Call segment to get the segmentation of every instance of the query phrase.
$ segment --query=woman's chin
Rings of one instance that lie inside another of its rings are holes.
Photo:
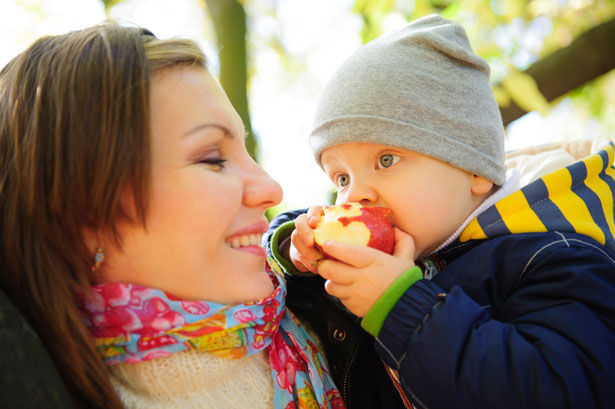
[[[275,288],[268,275],[267,274],[266,280],[259,287],[258,295],[256,291],[255,290],[255,295],[257,295],[257,298],[265,298],[270,296],[273,292]]]
[[[267,273],[262,269],[263,279],[256,280],[244,281],[247,283],[242,286],[245,292],[238,294],[238,303],[243,303],[256,301],[268,297],[272,294],[274,290],[274,286],[269,277]]]

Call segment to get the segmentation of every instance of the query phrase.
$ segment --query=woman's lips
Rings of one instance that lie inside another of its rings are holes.
[[[225,242],[228,247],[237,250],[249,253],[257,256],[264,257],[266,256],[266,250],[261,246],[262,234],[268,229],[268,224],[264,219],[241,229],[227,238]]]
[[[241,247],[237,249],[236,250],[248,253],[257,256],[262,257],[266,257],[266,251],[263,247],[259,246],[248,246],[246,247]]]

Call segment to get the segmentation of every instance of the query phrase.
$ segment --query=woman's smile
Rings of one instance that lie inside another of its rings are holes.
[[[226,239],[225,243],[230,248],[258,256],[262,257],[266,257],[266,250],[261,246],[262,236],[266,231],[268,226],[267,222],[263,220],[255,223],[234,233]]]

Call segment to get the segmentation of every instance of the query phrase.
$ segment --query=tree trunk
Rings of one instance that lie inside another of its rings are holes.
[[[247,89],[246,28],[246,15],[242,4],[236,0],[206,0],[205,2],[211,15],[217,38],[218,54],[220,62],[220,82],[235,109],[243,121],[247,135],[246,142],[246,147],[250,155],[257,160],[257,146],[256,139],[252,130],[248,106]]]
[[[575,89],[589,81],[615,68],[615,19],[592,28],[578,37],[569,45],[538,61],[525,70],[536,82],[539,89],[549,102]],[[504,126],[528,113],[512,101],[508,107],[500,107]]]

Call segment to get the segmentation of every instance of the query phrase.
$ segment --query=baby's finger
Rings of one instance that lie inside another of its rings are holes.
[[[291,235],[291,245],[289,251],[289,255],[291,260],[297,269],[302,272],[309,271],[316,273],[317,265],[313,262],[322,258],[322,254],[313,247],[306,246],[296,230]],[[304,267],[302,268],[296,264],[300,263]]]
[[[291,249],[290,252],[290,259],[292,263],[297,270],[301,272],[305,272],[310,271],[315,273],[316,272],[311,270],[304,264],[303,264],[297,254],[296,250]]]
[[[317,272],[317,263],[312,262],[311,260],[306,257],[304,257],[292,246],[289,251],[289,257],[292,263],[299,272],[305,272],[309,271],[316,274]]]
[[[327,240],[323,245],[323,250],[331,256],[349,265],[359,268],[367,266],[373,262],[374,258],[378,256],[379,250],[369,247],[342,243],[330,240]]]
[[[307,217],[309,224],[310,227],[315,228],[320,220],[323,210],[323,206],[316,205],[309,208],[307,213]]]
[[[295,230],[293,234],[297,233],[299,237],[307,247],[313,247],[314,243],[314,238],[313,231],[308,222],[307,216],[306,214],[302,214],[296,218],[295,223]]]
[[[325,291],[329,294],[342,300],[347,299],[350,294],[350,288],[347,286],[339,284],[329,280],[325,281]]]
[[[311,260],[315,258],[322,258],[322,255],[315,247],[307,245],[306,244],[298,230],[295,230],[291,235],[291,249],[296,249],[301,255],[303,259]]]
[[[325,260],[318,263],[318,267],[317,272],[320,276],[337,284],[346,285],[352,284],[354,282],[356,275],[356,269],[343,263],[331,260]]]
[[[414,261],[415,255],[415,246],[413,238],[409,235],[396,227],[394,228],[395,236],[395,245],[393,255],[397,257],[409,260]]]

